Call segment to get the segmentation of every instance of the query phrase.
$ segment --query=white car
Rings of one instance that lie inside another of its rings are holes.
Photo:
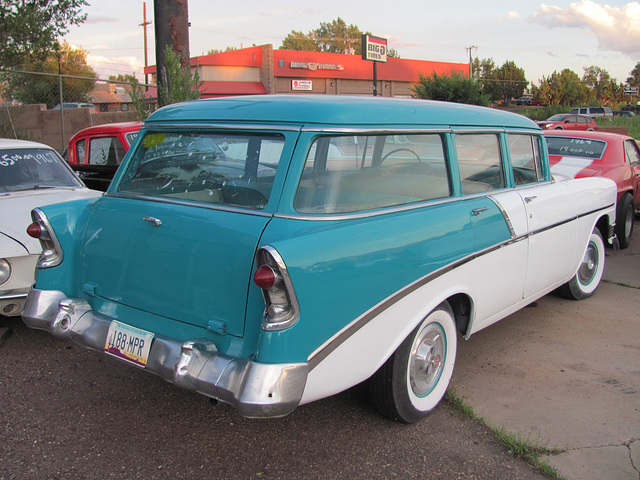
[[[32,222],[30,212],[35,207],[72,200],[98,196],[102,193],[87,189],[56,151],[47,145],[28,141],[0,139],[0,315],[9,316],[16,316],[22,313],[24,301],[31,286],[34,282],[35,266],[42,249],[39,242],[26,234],[27,226]]]

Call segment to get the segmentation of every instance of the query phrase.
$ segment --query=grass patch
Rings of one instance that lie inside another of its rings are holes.
[[[631,136],[636,139],[640,139],[640,117],[622,117],[618,116],[618,117],[609,118],[597,117],[595,119],[599,127],[627,127],[629,136]]]
[[[550,448],[539,445],[539,439],[524,438],[520,435],[507,432],[503,427],[499,428],[495,428],[488,424],[486,420],[478,416],[472,407],[467,404],[462,398],[458,396],[454,386],[451,384],[445,395],[444,399],[449,405],[453,407],[454,411],[464,416],[478,421],[491,430],[494,434],[498,443],[507,449],[512,455],[523,460],[549,478],[556,480],[562,480],[563,478],[557,470],[542,460],[542,456],[557,455],[565,451],[558,448]]]

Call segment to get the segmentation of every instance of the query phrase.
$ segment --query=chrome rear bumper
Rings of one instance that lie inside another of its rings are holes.
[[[307,378],[308,368],[307,363],[287,364],[266,364],[254,362],[247,359],[232,357],[218,352],[213,342],[207,339],[194,339],[182,342],[155,334],[145,369],[182,388],[200,393],[232,405],[245,417],[278,417],[292,412],[300,402]],[[80,345],[90,349],[103,350],[112,319],[93,311],[88,303],[81,299],[69,299],[60,291],[37,290],[32,288],[28,294],[23,313],[23,320],[30,328],[46,330],[58,338],[71,340]]]

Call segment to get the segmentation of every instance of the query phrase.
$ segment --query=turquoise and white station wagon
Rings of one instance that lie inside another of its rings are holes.
[[[603,272],[605,242],[614,245],[616,184],[603,178],[556,181],[550,175],[546,145],[539,127],[524,117],[485,108],[417,100],[319,96],[259,96],[196,101],[164,107],[149,118],[103,197],[34,209],[29,233],[41,240],[43,252],[23,316],[28,325],[129,362],[182,387],[235,406],[246,417],[284,416],[300,405],[324,398],[366,381],[373,402],[383,415],[414,423],[440,403],[452,376],[459,333],[464,339],[556,289],[571,298],[586,298],[596,290]]]

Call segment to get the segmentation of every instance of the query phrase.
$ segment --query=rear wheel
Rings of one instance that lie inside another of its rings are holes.
[[[623,249],[628,247],[630,243],[634,225],[634,211],[633,200],[630,194],[625,194],[618,204],[616,215],[616,223],[615,232],[620,244],[620,248]]]
[[[565,298],[578,300],[586,298],[592,295],[597,288],[603,275],[605,260],[605,249],[603,240],[599,231],[596,227],[591,235],[583,258],[577,272],[571,280],[559,289],[559,293]]]
[[[444,396],[453,372],[457,347],[457,334],[453,313],[448,303],[444,302],[429,314],[411,334],[403,342],[389,359],[368,381],[368,390],[374,407],[382,414],[392,419],[408,423],[413,423],[421,419],[434,409]]]

